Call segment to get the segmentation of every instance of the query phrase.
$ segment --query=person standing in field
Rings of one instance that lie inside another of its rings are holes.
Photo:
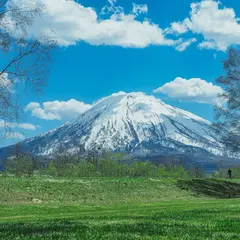
[[[229,179],[232,179],[232,170],[230,168],[228,171],[228,175]]]

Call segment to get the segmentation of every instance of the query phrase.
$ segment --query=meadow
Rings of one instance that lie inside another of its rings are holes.
[[[229,181],[218,179],[199,179],[147,178],[91,178],[73,179],[29,177],[2,177],[0,187],[1,194],[0,203],[0,239],[97,239],[229,239],[240,239],[240,181],[236,180]]]

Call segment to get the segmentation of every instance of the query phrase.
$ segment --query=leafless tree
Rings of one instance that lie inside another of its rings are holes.
[[[214,125],[217,132],[219,136],[221,136],[222,143],[230,149],[234,153],[240,153],[240,48],[231,48],[228,55],[228,59],[223,62],[223,67],[225,74],[218,78],[217,81],[222,87],[224,91],[219,97],[224,102],[220,105],[216,106],[216,119]]]
[[[47,81],[49,72],[49,67],[51,60],[51,50],[55,47],[55,42],[50,39],[46,36],[40,36],[38,39],[29,37],[28,32],[28,28],[33,22],[36,17],[39,17],[44,9],[44,5],[39,5],[32,9],[24,7],[19,8],[13,1],[4,0],[0,0],[0,54],[7,60],[0,64],[0,120],[7,122],[10,122],[18,120],[21,109],[19,105],[19,100],[21,95],[25,94],[27,89],[28,89],[37,94],[43,91]]]

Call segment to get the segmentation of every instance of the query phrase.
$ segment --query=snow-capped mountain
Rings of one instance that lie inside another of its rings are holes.
[[[56,153],[62,153],[75,154],[79,152],[80,146],[84,146],[85,150],[109,150],[125,152],[140,156],[150,156],[174,154],[186,154],[190,155],[207,154],[222,155],[222,149],[211,127],[211,123],[189,112],[170,106],[152,96],[148,96],[140,92],[128,94],[121,92],[104,98],[94,104],[92,108],[74,120],[65,124],[58,128],[34,138],[25,140],[23,143],[24,148],[37,155],[44,156],[49,156]]]

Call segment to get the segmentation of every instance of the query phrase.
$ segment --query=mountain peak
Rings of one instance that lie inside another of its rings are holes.
[[[134,113],[141,112],[142,116],[147,114],[147,118],[151,112],[155,115],[164,114],[170,116],[184,115],[187,118],[193,119],[199,121],[205,122],[207,125],[211,123],[202,118],[191,113],[171,106],[166,104],[162,100],[158,99],[151,95],[147,95],[142,92],[130,92],[132,93],[118,92],[120,93],[115,93],[107,97],[103,98],[94,104],[92,108],[101,109],[106,109],[110,110],[111,107],[116,114],[117,109],[121,110],[125,109],[130,109]]]
[[[86,150],[92,150],[100,148],[107,151],[120,151],[142,156],[160,155],[185,153],[192,154],[205,153],[222,155],[222,150],[211,128],[211,124],[207,121],[189,112],[168,105],[153,96],[149,96],[141,92],[134,92],[130,93],[120,92],[113,94],[98,101],[86,112],[73,121],[67,123],[60,127],[33,139],[26,140],[23,144],[30,152],[39,155],[50,155],[56,152],[66,152],[70,154],[75,154],[78,150],[79,146],[83,145]]]

